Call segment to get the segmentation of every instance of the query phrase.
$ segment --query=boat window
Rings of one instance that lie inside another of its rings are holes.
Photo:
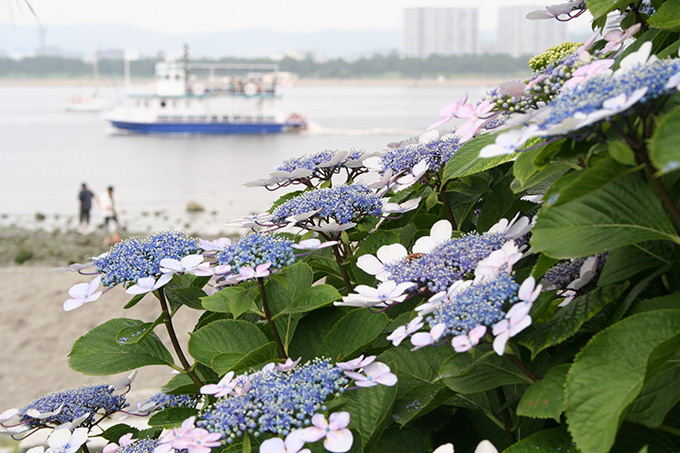
[[[176,74],[175,77],[176,80],[180,80],[180,75],[178,74]]]
[[[187,122],[191,122],[195,121],[195,116],[187,116]]]
[[[214,122],[218,122],[219,120],[219,119],[217,115],[213,115],[211,118],[211,121]]]
[[[196,119],[197,121],[202,122],[200,121],[205,122],[207,119],[207,117],[203,115],[201,116],[197,116]]]
[[[169,80],[170,79],[170,75],[168,74],[166,74],[165,77],[166,80]]]
[[[165,100],[161,100],[160,102],[160,106],[161,108],[165,108],[166,106],[166,102]]]

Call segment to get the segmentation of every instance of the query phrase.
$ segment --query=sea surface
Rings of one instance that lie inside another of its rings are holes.
[[[117,133],[104,121],[102,113],[66,112],[63,107],[73,96],[91,93],[91,88],[72,86],[0,86],[0,225],[50,229],[75,228],[79,208],[77,196],[81,183],[85,181],[96,194],[102,194],[109,185],[115,186],[121,224],[130,231],[143,232],[172,228],[212,235],[230,231],[224,225],[225,221],[265,210],[284,192],[244,187],[244,182],[265,177],[286,159],[325,150],[359,148],[368,151],[382,151],[388,143],[420,134],[437,119],[440,106],[457,100],[468,90],[471,102],[480,99],[490,87],[352,86],[297,86],[287,91],[285,102],[308,117],[312,124],[308,131],[298,134],[243,136],[145,136]],[[192,215],[185,210],[189,202],[196,202],[205,208],[204,212]],[[121,96],[121,90],[99,89],[101,98]],[[102,222],[101,213],[95,205],[92,212],[94,225]]]

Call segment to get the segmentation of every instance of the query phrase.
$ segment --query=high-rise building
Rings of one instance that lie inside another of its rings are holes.
[[[497,47],[498,53],[504,53],[512,56],[533,55],[544,52],[547,48],[567,41],[568,37],[567,24],[554,20],[532,20],[526,19],[526,15],[530,12],[541,8],[534,6],[510,6],[499,8],[498,13]]]
[[[404,21],[402,54],[406,57],[426,58],[431,55],[451,55],[474,54],[479,53],[478,22],[477,8],[406,8],[404,12]]]

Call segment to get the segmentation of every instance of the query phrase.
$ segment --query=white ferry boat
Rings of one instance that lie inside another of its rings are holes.
[[[278,65],[264,64],[253,65],[188,63],[186,48],[183,59],[158,63],[155,67],[155,81],[147,92],[128,94],[128,102],[114,109],[105,117],[116,128],[134,133],[157,134],[173,133],[186,134],[264,134],[297,131],[307,128],[307,120],[303,115],[284,109],[279,89],[291,79],[290,74],[278,72]],[[199,79],[197,73],[207,73],[207,80]]]

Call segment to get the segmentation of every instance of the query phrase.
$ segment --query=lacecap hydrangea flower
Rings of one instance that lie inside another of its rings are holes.
[[[270,263],[270,268],[278,270],[294,263],[295,257],[292,240],[280,235],[256,233],[252,233],[233,242],[216,255],[217,261],[219,265],[226,265],[230,266],[232,270],[238,273],[240,269],[244,267],[255,268],[260,265]]]
[[[342,225],[354,222],[366,216],[382,216],[382,200],[374,191],[361,184],[352,184],[312,190],[301,194],[277,207],[272,213],[273,217],[269,220],[275,224],[285,224],[291,217],[299,227],[308,228],[321,226],[325,224],[334,223]],[[298,221],[297,217],[304,217]]]
[[[92,260],[97,272],[101,274],[101,281],[104,286],[112,287],[117,284],[130,282],[136,283],[138,279],[148,277],[158,277],[162,274],[160,260],[167,258],[179,260],[188,255],[195,254],[200,251],[197,239],[191,238],[182,233],[174,231],[167,231],[152,235],[146,238],[133,238],[125,240],[113,246],[110,251]]]

